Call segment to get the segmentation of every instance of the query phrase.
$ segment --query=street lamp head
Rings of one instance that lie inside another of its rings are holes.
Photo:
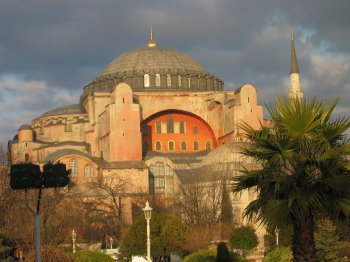
[[[147,200],[145,208],[143,208],[144,213],[145,215],[145,219],[147,220],[151,219],[151,213],[152,209],[149,205],[149,203]]]

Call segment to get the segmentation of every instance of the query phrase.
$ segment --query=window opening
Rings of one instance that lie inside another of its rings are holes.
[[[156,123],[156,133],[159,133],[157,134],[161,133],[161,123],[162,122],[158,121]]]
[[[145,74],[144,77],[144,87],[150,87],[150,81],[149,74]]]
[[[156,150],[159,151],[162,149],[161,143],[162,142],[158,141],[156,143]]]
[[[175,149],[174,142],[173,141],[169,141],[168,144],[168,148],[171,152],[172,151]]]
[[[167,119],[167,133],[174,133],[174,123],[173,118],[172,116],[168,116]]]
[[[157,74],[155,76],[155,83],[156,87],[159,87],[161,85],[160,80],[160,76],[161,75]]]
[[[71,171],[71,175],[73,178],[77,178],[78,176],[78,162],[77,160],[73,158],[74,159],[70,159],[69,163],[69,167]]]
[[[206,141],[206,150],[211,150],[211,142],[210,141]]]
[[[185,133],[185,122],[184,121],[180,121],[180,133]]]
[[[167,74],[167,86],[170,87],[171,85],[171,78],[170,74]]]
[[[193,149],[195,150],[199,150],[199,145],[198,141],[195,141],[193,144]]]

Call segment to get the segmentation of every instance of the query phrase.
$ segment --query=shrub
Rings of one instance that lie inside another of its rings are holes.
[[[283,246],[278,246],[278,247],[268,253],[265,257],[263,261],[264,262],[291,262],[293,258],[293,257],[291,249]]]
[[[243,226],[241,227],[235,228],[230,235],[229,240],[229,242],[233,248],[238,249],[246,250],[250,250],[254,248],[258,245],[258,241],[257,236],[254,229],[250,226]]]
[[[195,252],[189,255],[184,258],[183,262],[215,262],[216,260],[216,258],[215,251],[207,250],[200,250],[202,251]]]
[[[236,253],[230,253],[230,260],[216,260],[217,255],[216,254],[215,250],[200,250],[200,251],[192,253],[184,258],[183,262],[208,262],[223,261],[242,262],[247,262],[247,260],[243,257]]]
[[[231,260],[233,262],[247,262],[248,260],[244,257],[237,253],[233,252],[231,254],[230,252]]]
[[[114,259],[107,255],[99,252],[84,250],[80,251],[79,251],[73,254],[73,256],[76,262],[96,262],[94,261],[103,262],[114,262]]]

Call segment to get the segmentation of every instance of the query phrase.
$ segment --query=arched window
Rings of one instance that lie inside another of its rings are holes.
[[[181,144],[181,150],[187,150],[187,142],[186,141],[182,141]]]
[[[175,150],[175,148],[174,141],[169,141],[168,144],[168,150],[171,151]]]
[[[160,76],[161,75],[157,74],[155,76],[155,85],[156,87],[160,87],[161,85],[160,80]]]
[[[206,141],[206,150],[211,150],[211,141],[207,140],[209,141]]]
[[[160,134],[161,132],[161,123],[162,122],[158,121],[156,123],[156,133]]]
[[[182,85],[182,79],[180,75],[178,75],[178,86],[181,87]]]
[[[169,74],[165,75],[167,76],[167,82],[166,80],[167,86],[168,87],[172,86],[171,85],[171,75]]]
[[[188,88],[191,88],[191,79],[192,78],[188,77]]]
[[[92,182],[92,169],[90,165],[85,165],[84,169],[84,173],[85,181],[88,182]]]
[[[149,74],[145,74],[144,77],[144,87],[150,87],[150,81]]]
[[[198,134],[198,126],[194,126],[193,131],[194,134]]]
[[[69,164],[69,168],[71,171],[71,177],[73,178],[77,178],[78,176],[78,161],[74,158],[72,159],[70,159]]]
[[[173,118],[172,116],[168,116],[167,119],[167,133],[174,133],[174,123]]]
[[[199,150],[199,145],[198,141],[195,141],[193,144],[193,149],[195,150]]]
[[[162,149],[162,146],[160,141],[156,141],[156,150],[159,151]]]

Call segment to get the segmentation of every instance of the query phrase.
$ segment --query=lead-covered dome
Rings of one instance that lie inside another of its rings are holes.
[[[172,49],[157,47],[155,41],[151,37],[148,47],[132,50],[121,55],[113,60],[105,68],[95,80],[84,87],[84,91],[81,98],[81,102],[85,100],[87,96],[91,95],[96,92],[111,92],[119,82],[124,82],[131,86],[133,92],[159,92],[188,91],[192,92],[201,91],[223,91],[223,83],[220,79],[206,71],[203,66],[190,56],[182,52]]]
[[[243,168],[252,168],[256,166],[256,164],[252,158],[242,154],[242,149],[250,145],[248,142],[238,141],[234,141],[229,143],[222,145],[212,151],[202,160],[201,165],[203,172],[225,174],[229,176],[238,175]]]
[[[116,58],[104,69],[98,78],[103,78],[117,74],[141,74],[154,72],[155,73],[167,73],[172,72],[194,74],[208,74],[204,68],[196,61],[191,57],[181,52],[172,49],[155,47],[147,47],[145,48],[138,49],[127,52]]]

